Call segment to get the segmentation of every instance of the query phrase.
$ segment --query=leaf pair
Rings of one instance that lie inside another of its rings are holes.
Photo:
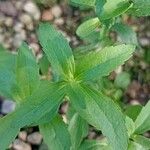
[[[149,150],[150,146],[150,140],[147,138],[141,135],[150,130],[150,117],[149,119],[150,113],[150,100],[146,105],[146,106],[141,109],[141,106],[137,105],[138,106],[130,106],[127,110],[128,115],[131,115],[135,121],[133,122],[128,116],[126,119],[126,123],[129,135],[132,140],[132,143],[130,140],[129,150],[138,149]],[[131,110],[132,108],[132,112]]]

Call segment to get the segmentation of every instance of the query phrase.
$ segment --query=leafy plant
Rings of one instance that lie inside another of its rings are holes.
[[[16,101],[16,107],[15,111],[0,119],[0,146],[1,150],[5,150],[14,139],[21,128],[27,126],[33,126],[38,125],[46,143],[49,147],[49,149],[61,150],[78,149],[94,149],[97,147],[103,147],[103,149],[110,149],[110,147],[115,150],[125,150],[128,148],[129,138],[125,121],[125,116],[117,105],[109,98],[91,87],[89,83],[94,79],[100,76],[106,76],[118,66],[123,64],[127,59],[131,57],[135,47],[131,45],[122,45],[106,47],[102,50],[90,53],[85,56],[83,56],[81,60],[75,60],[71,49],[67,41],[53,26],[46,23],[41,23],[38,30],[38,34],[39,40],[48,59],[51,64],[52,70],[52,81],[42,80],[40,78],[38,66],[30,48],[25,43],[19,48],[18,53],[14,55],[2,50],[0,51],[1,55],[0,72],[3,76],[0,76],[0,94],[5,97],[9,97]],[[149,118],[150,115],[149,102],[142,110],[135,122],[135,128],[133,133],[140,134],[148,130],[150,125]],[[66,96],[74,111],[68,122],[69,128],[63,121],[57,112],[60,105]],[[107,138],[108,142],[88,141],[83,139],[87,136],[88,123],[95,127],[97,129],[102,131],[103,135]],[[138,143],[138,138],[132,134],[134,140]],[[145,142],[138,144],[145,145]],[[129,124],[134,122],[130,120]],[[146,143],[149,142],[146,138]]]
[[[104,47],[109,45],[113,45],[116,43],[110,36],[110,32],[114,32],[118,35],[119,39],[116,41],[120,43],[133,44],[138,46],[138,41],[136,35],[136,34],[133,29],[129,26],[123,23],[121,15],[124,15],[125,13],[130,14],[136,16],[146,16],[150,15],[150,8],[149,10],[150,1],[148,0],[96,0],[70,0],[70,3],[75,6],[84,9],[90,9],[94,11],[95,15],[80,25],[79,26],[76,32],[76,33],[79,37],[85,41],[86,45],[87,46],[83,46],[76,48],[79,52],[87,52],[91,50],[94,50],[100,47]]]

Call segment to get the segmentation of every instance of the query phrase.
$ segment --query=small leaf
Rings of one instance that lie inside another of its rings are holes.
[[[132,142],[132,140],[129,144],[128,150],[149,150],[147,149],[146,149],[141,145],[135,142]]]
[[[125,126],[125,119],[119,108],[113,101],[100,93],[84,85],[81,86],[75,83],[72,83],[68,88],[69,97],[71,102],[73,106],[79,114],[80,115],[92,125],[98,129],[102,131],[102,132],[107,138],[109,142],[114,150],[126,150],[128,145],[128,139],[127,130]],[[81,106],[82,102],[85,106],[86,107]]]
[[[63,122],[61,118],[57,116],[58,117],[56,117],[49,123],[42,125],[40,125],[40,132],[42,133],[44,140],[44,141],[48,146],[49,150],[70,150],[71,145],[70,136],[65,123]]]
[[[35,89],[39,86],[39,70],[38,66],[36,62],[36,59],[33,54],[31,48],[30,50],[26,43],[23,43],[19,49],[18,55],[17,57],[16,74],[16,78],[19,89],[19,95],[21,99],[19,100],[23,100],[32,94]]]
[[[99,18],[101,16],[101,12],[102,14],[104,10],[104,6],[107,1],[108,0],[96,0],[95,5],[96,5],[96,9],[95,12],[96,10],[96,14]]]
[[[79,149],[80,150],[111,150],[111,148],[109,148],[109,146],[107,144],[97,140],[85,140],[81,145]]]
[[[143,136],[139,135],[135,135],[133,138],[134,141],[142,146],[146,149],[149,149],[150,147],[150,139],[147,138]]]
[[[79,147],[84,137],[85,138],[87,136],[88,132],[88,125],[86,121],[80,117],[78,113],[75,113],[71,120],[70,121],[68,129],[70,133],[71,137],[72,144],[71,148],[74,149],[72,150],[79,149]]]
[[[79,80],[87,81],[90,80],[94,80],[94,79],[109,75],[110,71],[111,72],[119,66],[121,65],[132,56],[132,54],[134,51],[135,47],[132,45],[117,45],[119,46],[115,46],[107,47],[99,51],[95,51],[88,54],[79,59],[81,60],[76,62],[76,78]]]
[[[70,47],[67,41],[62,35],[61,33],[57,32],[57,31],[53,26],[48,23],[41,23],[38,30],[38,37],[40,42],[47,57],[51,64],[53,71],[55,79],[56,80],[72,77],[72,76],[74,72],[74,59],[71,48]]]
[[[131,81],[130,76],[130,74],[126,72],[121,72],[123,73],[118,74],[114,82],[115,85],[120,88],[125,89],[127,88]]]
[[[6,133],[13,133],[14,137],[16,135],[20,128],[31,125],[31,124],[36,122],[45,115],[49,112],[53,118],[53,115],[55,115],[55,112],[53,112],[53,109],[59,106],[63,97],[64,97],[64,92],[63,88],[60,83],[48,83],[42,82],[38,89],[29,97],[21,103],[19,107],[17,107],[15,111],[0,119],[0,139],[1,139],[5,140],[5,142],[4,142],[1,140],[0,141],[0,148],[3,147],[7,148],[8,145],[6,144],[10,144],[11,141],[6,137],[10,136]],[[16,134],[15,132],[16,130]]]
[[[150,130],[150,101],[145,105],[147,106],[143,107],[139,115],[135,121],[136,128],[135,133],[136,133],[140,134],[145,132],[149,130]]]
[[[149,10],[150,6],[150,1],[148,0],[132,0],[133,4],[133,8],[132,6],[130,10],[129,8],[129,13],[136,16],[149,16],[150,14],[150,8]]]
[[[132,5],[131,3],[130,5],[130,2],[126,0],[112,0],[114,1],[110,0],[107,0],[107,1],[104,6],[103,9],[102,13],[98,14],[100,15],[97,14],[100,19],[101,20],[105,20],[113,18],[118,16],[127,11]]]
[[[78,28],[76,32],[76,33],[79,37],[83,39],[89,36],[94,32],[95,32],[98,27],[100,27],[100,22],[98,18],[93,18],[91,19],[90,19],[82,23]]]
[[[50,64],[45,54],[39,61],[39,65],[41,73],[43,74],[41,75],[47,75],[49,70]]]
[[[134,133],[135,129],[135,124],[132,119],[127,116],[126,115],[125,123],[126,121],[126,126],[128,131],[128,135],[129,137]]]
[[[112,28],[113,30],[117,32],[122,41],[122,43],[129,44],[139,45],[138,44],[138,42],[136,32],[134,32],[132,28],[130,26],[120,23],[116,23]]]
[[[125,114],[130,117],[133,121],[135,121],[140,112],[142,108],[142,106],[140,105],[130,105],[129,107],[128,105],[125,111]]]

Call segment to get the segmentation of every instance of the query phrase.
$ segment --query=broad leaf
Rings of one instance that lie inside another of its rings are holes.
[[[79,149],[80,150],[111,150],[111,148],[109,148],[109,146],[107,144],[97,140],[85,140],[81,145]]]
[[[15,69],[16,59],[16,55],[10,53],[6,51],[0,51],[0,96],[2,96],[12,99],[14,99],[14,96],[17,91],[17,84],[16,82],[14,73]]]
[[[59,116],[56,117],[49,123],[42,125],[40,125],[40,132],[42,133],[44,140],[44,141],[48,146],[49,150],[70,150],[71,144],[69,132],[68,132],[66,124],[65,124]]]
[[[68,127],[71,137],[72,144],[71,148],[74,150],[79,149],[79,147],[84,138],[87,136],[88,132],[88,125],[86,121],[80,117],[78,113],[75,113],[73,117],[72,118],[69,123],[69,127]]]
[[[142,146],[146,149],[149,149],[150,147],[150,139],[147,138],[143,136],[139,135],[135,135],[133,138],[134,141]]]
[[[119,108],[112,100],[98,92],[84,85],[81,86],[75,83],[72,83],[68,88],[69,96],[73,106],[78,111],[80,115],[92,125],[98,129],[102,131],[102,132],[107,138],[109,142],[114,150],[126,150],[128,145],[128,139],[127,130],[125,126],[125,119]]]
[[[84,39],[85,38],[91,34],[96,31],[96,29],[100,27],[100,22],[98,18],[94,18],[90,19],[81,24],[78,28],[76,32],[79,37]]]
[[[39,83],[39,70],[38,66],[36,62],[36,59],[33,54],[31,49],[28,47],[26,43],[23,43],[19,49],[17,57],[16,74],[16,78],[19,89],[19,92],[20,100],[23,100],[32,94],[34,90],[38,87]]]
[[[149,16],[150,14],[150,1],[148,0],[132,0],[133,4],[133,8],[132,6],[131,9],[130,8],[129,13],[133,14],[131,15],[140,16]]]
[[[144,106],[140,113],[135,122],[136,128],[135,134],[136,133],[143,133],[149,130],[150,130],[150,101],[146,104],[145,108]]]
[[[50,113],[53,113],[53,109],[59,106],[64,95],[64,92],[62,88],[61,84],[55,83],[57,84],[52,83],[48,83],[42,82],[42,83],[38,89],[29,97],[23,102],[21,103],[19,107],[17,107],[15,111],[12,113],[0,119],[0,147],[4,147],[7,148],[9,143],[9,138],[7,141],[8,133],[13,133],[14,131],[14,136],[16,135],[15,131],[17,132],[21,128],[25,126],[29,126],[31,124],[36,122],[46,114],[49,112]],[[55,116],[55,111],[54,114]],[[50,115],[53,116],[52,114]]]
[[[129,59],[134,51],[135,47],[131,45],[117,45],[119,46],[115,46],[107,47],[99,51],[95,51],[88,54],[82,57],[76,64],[76,77],[77,79],[86,81],[89,80],[93,80],[100,77],[105,76],[106,76],[120,65],[124,64],[125,61]]]
[[[53,72],[54,70],[55,80],[72,78],[74,71],[74,60],[73,56],[72,51],[67,41],[62,35],[62,34],[57,31],[53,26],[48,23],[41,23],[38,30],[38,37],[41,44],[46,55],[52,66]]]
[[[102,20],[106,20],[111,18],[116,17],[127,11],[131,6],[133,4],[130,4],[130,2],[126,0],[107,0],[107,1],[104,6],[103,9],[102,13],[98,14],[100,15],[97,14],[101,21]]]
[[[137,37],[136,32],[134,32],[132,28],[127,25],[121,23],[117,23],[111,28],[115,31],[116,31],[121,39],[122,43],[131,44],[138,45]]]

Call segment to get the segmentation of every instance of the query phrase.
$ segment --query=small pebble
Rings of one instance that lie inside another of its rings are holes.
[[[17,12],[18,13],[15,7],[11,2],[12,1],[0,1],[0,12],[10,16],[14,16],[13,17],[17,16]]]
[[[35,20],[39,20],[40,18],[40,12],[38,8],[33,2],[29,1],[30,2],[25,3],[24,8],[23,6],[24,11],[31,15]]]
[[[4,100],[2,104],[2,108],[1,111],[3,114],[7,114],[11,112],[15,109],[15,103],[13,101],[5,100]]]
[[[62,13],[62,11],[60,7],[61,6],[55,5],[56,6],[52,7],[51,11],[53,16],[56,18],[57,18],[61,17]]]
[[[13,43],[16,48],[18,48],[21,44],[23,40],[22,35],[19,33],[18,33],[14,36],[13,41]]]
[[[143,46],[150,46],[150,40],[148,38],[144,37],[143,37],[139,39],[140,44]]]
[[[32,21],[32,17],[31,19],[30,15],[26,14],[22,14],[20,17],[20,21],[26,25],[29,25],[33,23]]]
[[[16,150],[32,150],[31,146],[28,144],[18,139],[17,138],[14,142],[12,147]]]
[[[21,131],[21,133],[20,131],[18,135],[19,139],[20,139],[24,141],[26,141],[27,137],[27,132],[25,131]]]
[[[13,19],[11,17],[7,17],[5,20],[5,24],[8,28],[9,27],[13,26]]]
[[[57,18],[59,19],[55,19],[54,23],[57,25],[63,25],[65,23],[63,18]]]
[[[46,9],[48,10],[44,10],[42,14],[42,21],[49,21],[53,20],[54,17],[53,16],[50,9]]]
[[[17,10],[21,10],[23,5],[24,5],[23,2],[24,1],[16,1],[15,6]]]
[[[31,43],[30,46],[34,51],[36,53],[38,53],[40,49],[39,45],[36,43]]]
[[[27,140],[28,142],[35,145],[39,145],[42,141],[42,136],[39,132],[35,132],[33,133],[29,135],[28,134]]]
[[[21,31],[24,27],[24,26],[21,22],[17,22],[14,27],[14,31],[18,32],[22,32]]]

